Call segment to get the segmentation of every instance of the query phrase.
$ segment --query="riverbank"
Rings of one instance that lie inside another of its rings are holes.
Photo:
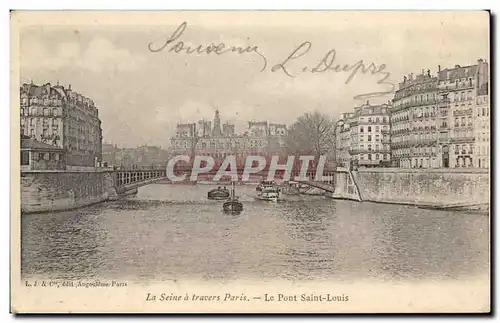
[[[489,169],[397,169],[381,168],[379,169],[360,169],[354,172],[338,172],[336,182],[335,193],[326,193],[318,188],[310,188],[305,195],[317,195],[328,196],[334,199],[345,199],[390,204],[399,204],[410,205],[422,208],[441,210],[489,212],[490,192]],[[104,170],[94,171],[59,171],[21,172],[21,213],[36,213],[74,209],[110,200],[115,200],[138,192],[136,188],[127,191],[117,190],[115,175],[112,171]],[[206,181],[179,183],[175,183],[165,180],[159,180],[151,184],[187,185],[231,185],[228,183]],[[258,182],[245,182],[238,185],[256,185]]]
[[[490,178],[488,169],[395,169],[385,168],[383,169],[360,169],[352,173],[360,194],[360,200],[381,203],[411,205],[424,208],[461,211],[480,210],[489,210],[490,198]]]

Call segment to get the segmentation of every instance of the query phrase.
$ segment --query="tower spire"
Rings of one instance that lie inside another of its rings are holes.
[[[219,110],[217,109],[216,108],[214,120],[213,136],[222,136],[220,121],[220,119]]]

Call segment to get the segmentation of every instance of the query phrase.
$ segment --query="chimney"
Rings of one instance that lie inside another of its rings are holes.
[[[460,68],[461,66],[457,64],[456,66],[455,64],[455,68]]]
[[[441,70],[441,65],[438,65],[438,72],[442,71]]]
[[[477,60],[478,64],[479,65],[483,63],[483,60],[481,59],[479,59]]]
[[[71,84],[68,85],[68,90],[72,91],[70,90],[73,90],[71,88]]]
[[[422,73],[420,74],[425,75],[425,69],[422,69]]]

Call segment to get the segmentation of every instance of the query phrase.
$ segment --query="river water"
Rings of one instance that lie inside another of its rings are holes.
[[[22,243],[21,260],[23,278],[83,279],[113,279],[124,278],[141,281],[172,281],[184,279],[220,280],[257,279],[261,281],[278,279],[297,280],[359,281],[365,279],[410,281],[436,279],[460,279],[488,275],[489,267],[489,219],[487,215],[469,213],[426,210],[408,206],[334,200],[324,197],[312,196],[278,204],[254,200],[255,188],[251,186],[237,186],[237,193],[244,204],[244,211],[238,215],[222,214],[222,202],[206,200],[206,195],[211,186],[168,185],[157,184],[140,188],[137,195],[120,201],[108,202],[68,212],[23,215],[21,226]]]

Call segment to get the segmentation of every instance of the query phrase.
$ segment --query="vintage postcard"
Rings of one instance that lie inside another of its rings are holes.
[[[11,15],[12,189],[11,220],[11,313],[490,313],[490,15],[488,11],[36,11],[13,11]]]

